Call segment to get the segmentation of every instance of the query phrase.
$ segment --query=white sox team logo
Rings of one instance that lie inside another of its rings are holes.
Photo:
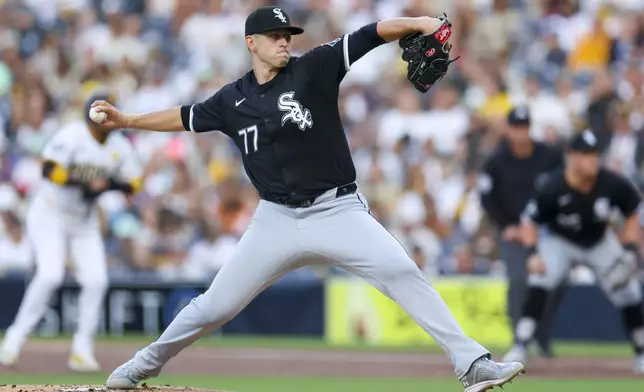
[[[273,11],[275,15],[275,18],[277,18],[283,23],[287,23],[286,17],[285,16],[282,12],[280,8],[274,8]]]
[[[606,220],[610,217],[611,209],[610,202],[608,198],[602,198],[597,199],[593,206],[594,212],[596,216],[599,220]]]
[[[294,99],[295,92],[291,91],[292,92],[287,92],[280,95],[278,101],[278,110],[286,112],[281,119],[282,127],[289,120],[297,125],[303,132],[307,127],[312,128],[313,124],[312,116],[309,110],[303,107],[298,101]]]

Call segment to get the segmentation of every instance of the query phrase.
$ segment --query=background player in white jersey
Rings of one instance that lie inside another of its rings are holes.
[[[69,366],[73,371],[89,372],[101,370],[94,356],[94,339],[100,315],[100,311],[108,284],[106,260],[97,212],[96,199],[105,191],[116,190],[131,194],[137,192],[140,187],[141,168],[132,146],[127,138],[120,133],[107,131],[86,117],[85,121],[71,123],[54,135],[43,150],[43,181],[29,208],[26,221],[27,233],[34,249],[36,272],[26,291],[15,320],[8,330],[0,350],[0,363],[7,366],[13,365],[18,359],[22,346],[45,312],[49,301],[64,280],[66,261],[71,257],[74,275],[80,286],[78,323],[69,360]],[[106,94],[96,94],[89,99],[86,114],[89,110],[89,104],[97,99],[114,100]]]

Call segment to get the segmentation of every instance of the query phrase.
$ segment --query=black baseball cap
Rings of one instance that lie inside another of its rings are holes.
[[[508,123],[511,125],[530,125],[530,114],[529,107],[526,105],[515,106],[509,113],[508,116]]]
[[[259,33],[263,33],[271,30],[280,29],[286,29],[290,31],[292,35],[298,35],[304,32],[302,28],[293,26],[291,25],[290,18],[284,10],[275,6],[268,6],[258,8],[247,17],[245,25],[245,34],[246,36]]]
[[[600,153],[599,143],[596,135],[592,131],[588,129],[578,133],[572,136],[568,143],[568,150],[572,152],[585,153]]]

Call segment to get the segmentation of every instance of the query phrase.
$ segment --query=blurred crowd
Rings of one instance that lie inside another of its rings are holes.
[[[504,136],[506,114],[513,104],[529,103],[532,118],[531,133],[535,139],[560,145],[573,133],[590,127],[600,136],[607,164],[644,186],[644,0],[62,0],[0,0],[0,211],[0,266],[22,268],[32,261],[22,227],[24,211],[40,180],[39,152],[50,137],[66,123],[80,119],[83,101],[98,87],[108,86],[118,94],[118,106],[125,112],[142,113],[200,101],[248,71],[250,65],[243,35],[245,17],[257,6],[280,4],[307,33],[293,40],[296,55],[373,21],[391,17],[447,14],[453,23],[453,56],[461,55],[446,78],[425,96],[418,93],[408,84],[397,44],[382,45],[357,62],[342,83],[339,105],[358,171],[358,183],[376,217],[399,238],[415,261],[431,276],[455,274],[501,276],[505,273],[496,252],[497,233],[481,209],[477,187],[478,171],[486,158]],[[213,275],[228,259],[259,201],[241,166],[238,151],[223,134],[159,134],[126,131],[145,165],[144,191],[132,199],[110,192],[100,198],[103,226],[112,274],[150,271],[167,278],[202,278]]]

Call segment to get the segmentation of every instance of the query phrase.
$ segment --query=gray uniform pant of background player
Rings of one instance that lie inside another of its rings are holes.
[[[137,353],[134,359],[134,367],[150,376],[156,376],[166,362],[196,340],[220,327],[239,313],[257,294],[288,272],[309,263],[314,259],[334,265],[358,275],[401,306],[444,350],[453,364],[458,377],[465,375],[473,362],[489,352],[475,341],[466,336],[442,299],[396,239],[370,215],[364,197],[358,193],[336,198],[336,188],[324,193],[308,208],[292,208],[261,200],[250,224],[240,241],[232,258],[219,272],[206,292],[194,299],[183,308],[157,341]]]
[[[500,240],[499,245],[500,258],[505,262],[508,280],[507,305],[507,313],[512,323],[512,330],[515,331],[517,323],[521,316],[523,304],[526,298],[528,287],[528,281],[527,260],[530,255],[528,249],[519,242]],[[565,282],[556,287],[555,291],[551,294],[544,314],[541,322],[535,333],[535,339],[541,347],[548,349],[550,345],[550,333],[557,309],[563,297]]]
[[[623,253],[623,248],[613,230],[607,230],[601,241],[593,247],[586,249],[578,246],[558,235],[551,233],[544,235],[539,242],[538,250],[546,266],[545,274],[529,275],[529,285],[552,290],[564,280],[569,274],[573,261],[584,263],[593,270],[597,278],[597,282],[613,305],[619,308],[639,304],[642,298],[641,287],[635,274],[627,285],[616,291],[610,291],[607,280],[602,278]]]

